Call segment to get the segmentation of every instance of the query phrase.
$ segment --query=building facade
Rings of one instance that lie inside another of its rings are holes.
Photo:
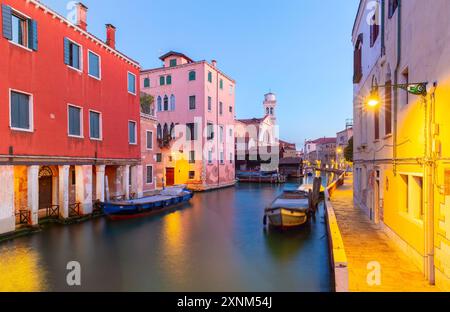
[[[156,114],[158,121],[156,132],[157,143],[161,151],[157,156],[156,182],[164,187],[176,184],[184,184],[195,190],[204,190],[235,185],[234,152],[235,81],[219,70],[216,61],[209,63],[205,61],[194,61],[185,55],[177,52],[169,52],[160,58],[163,63],[161,68],[146,70],[142,71],[140,77],[142,85],[142,91],[153,96],[156,104]]]
[[[235,121],[236,143],[235,147],[236,163],[236,170],[245,171],[274,171],[278,170],[278,166],[281,153],[280,144],[276,119],[276,113],[277,103],[276,94],[269,93],[264,95],[263,107],[264,117],[260,118],[243,119],[239,119]],[[286,147],[290,146],[286,141]]]
[[[154,105],[154,101],[149,103],[144,103],[141,99],[141,114],[140,118],[141,138],[141,162],[142,168],[141,175],[139,178],[142,182],[143,195],[145,196],[154,194],[154,191],[162,187],[161,182],[159,185],[156,176],[157,164],[156,159],[161,155],[156,136],[157,127],[158,123],[156,117],[156,113]]]
[[[331,168],[335,166],[336,154],[336,138],[325,137],[314,140],[309,140],[305,142],[305,159],[307,164],[315,166],[319,168]]]
[[[336,163],[339,167],[340,168],[345,168],[346,161],[345,158],[345,153],[344,155],[345,150],[349,145],[349,141],[353,136],[353,129],[352,125],[347,125],[345,130],[341,131],[337,133],[336,148]]]
[[[19,223],[36,226],[41,218],[52,216],[66,218],[74,214],[81,215],[90,214],[93,209],[93,202],[118,195],[129,196],[131,192],[139,193],[137,185],[129,183],[130,172],[136,172],[140,161],[139,134],[139,64],[132,60],[115,49],[115,27],[107,24],[107,44],[87,32],[87,8],[81,4],[77,5],[77,23],[73,24],[38,1],[30,0],[1,0],[0,47],[0,137],[0,220],[0,233],[13,231]]]
[[[428,280],[446,290],[450,289],[450,170],[449,162],[450,146],[445,139],[450,130],[446,125],[450,122],[447,103],[450,96],[450,60],[444,56],[450,52],[450,21],[442,12],[450,11],[450,2],[443,0],[425,2],[420,0],[387,0],[374,7],[369,1],[361,1],[353,29],[354,59],[354,200],[374,222],[382,225],[390,236],[407,254],[411,260],[421,269]],[[428,81],[427,96],[413,95],[397,85]],[[379,104],[372,107],[367,106],[367,98],[375,93],[380,99]]]

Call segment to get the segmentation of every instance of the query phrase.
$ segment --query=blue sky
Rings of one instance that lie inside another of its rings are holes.
[[[264,94],[271,90],[278,96],[278,119],[281,139],[297,143],[300,150],[305,139],[334,135],[345,127],[345,120],[352,117],[352,61],[351,31],[359,0],[229,0],[225,1],[197,0],[135,0],[131,1],[107,0],[82,0],[88,8],[88,31],[101,38],[105,38],[104,24],[111,23],[117,27],[117,48],[140,63],[144,69],[161,66],[159,56],[170,50],[178,51],[186,54],[195,60],[217,60],[219,68],[236,80],[236,108],[237,118],[261,117],[263,113],[262,104]],[[62,0],[42,0],[50,7],[65,16],[69,13],[67,6],[70,1]]]

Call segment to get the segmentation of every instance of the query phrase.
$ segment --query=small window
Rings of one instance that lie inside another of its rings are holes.
[[[233,108],[230,104],[229,108],[229,112],[232,113],[233,112]]]
[[[152,150],[153,148],[153,132],[151,131],[147,131],[146,134],[146,144],[147,150]]]
[[[196,130],[195,123],[187,123],[186,126],[186,140],[191,141],[197,140],[196,139]]]
[[[161,163],[162,161],[162,154],[161,153],[157,153],[156,156],[156,161],[157,163]]]
[[[191,180],[195,179],[195,171],[189,171],[189,179]]]
[[[12,20],[12,39],[11,41],[17,44],[21,45],[25,47],[28,47],[28,20],[25,18],[14,12],[11,16]]]
[[[232,95],[233,93],[233,85],[230,85],[229,88],[229,94]]]
[[[211,123],[207,123],[207,140],[212,140],[214,137],[214,125]]]
[[[221,90],[223,90],[223,79],[220,79],[220,81],[219,85]]]
[[[173,161],[173,157],[172,156],[168,156],[168,161],[171,162]]]
[[[195,151],[190,151],[189,156],[189,163],[194,164],[195,162]]]
[[[136,76],[133,74],[129,72],[128,73],[128,92],[134,95],[136,94]]]
[[[165,77],[164,76],[160,76],[160,84],[161,86],[165,85]]]
[[[220,153],[220,164],[224,164],[224,153],[222,150]]]
[[[219,126],[219,142],[223,143],[224,139],[223,141],[224,137],[224,128],[223,126]]]
[[[173,95],[171,95],[170,100],[170,109],[171,111],[175,111],[176,107],[176,105],[175,96]]]
[[[189,81],[195,81],[196,79],[196,72],[194,71],[190,71],[189,74]]]
[[[149,165],[147,166],[146,167],[146,183],[148,184],[152,184],[153,182],[153,166]]]
[[[92,111],[89,112],[90,133],[90,138],[93,139],[97,139],[97,140],[101,139],[101,118],[100,113]]]
[[[144,78],[144,88],[149,88],[150,86],[150,79],[148,78]]]
[[[233,162],[233,153],[231,153],[229,154],[230,158],[229,161],[231,165]]]
[[[100,79],[100,57],[96,54],[90,51],[89,50],[88,55],[89,75],[95,78]]]
[[[72,186],[76,185],[76,176],[75,169],[72,169],[70,172],[71,180],[71,184]]]
[[[211,111],[212,109],[212,99],[209,95],[208,97],[208,111]]]
[[[32,130],[31,123],[31,96],[29,95],[13,91],[11,91],[10,116],[11,124],[11,128],[15,129],[24,130]]]
[[[71,41],[66,38],[65,40],[66,50],[65,55],[66,53],[66,64],[71,67],[78,70],[81,70],[81,58],[82,60],[81,53],[81,47],[77,44]]]
[[[208,74],[208,82],[212,83],[212,72],[209,71]]]
[[[157,101],[157,107],[158,111],[162,111],[162,100],[161,96],[158,96]]]
[[[223,103],[221,102],[219,102],[219,114],[222,115],[223,113]]]
[[[170,67],[174,67],[177,66],[177,59],[171,59],[170,62]]]
[[[209,150],[208,153],[208,163],[211,164],[212,164],[212,150]]]
[[[229,129],[229,136],[232,137],[233,135],[233,130],[231,129]]]
[[[171,75],[168,75],[166,78],[166,83],[167,85],[171,85],[172,83],[172,79]]]
[[[135,144],[137,143],[136,138],[136,122],[132,121],[130,121],[128,122],[129,138],[129,144]]]
[[[196,109],[196,96],[190,96],[189,99],[189,109],[192,110]]]
[[[81,108],[75,106],[69,105],[68,108],[68,132],[69,136],[80,137],[82,137],[82,116],[81,112],[82,112]]]

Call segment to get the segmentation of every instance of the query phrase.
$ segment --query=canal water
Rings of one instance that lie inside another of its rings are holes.
[[[303,229],[281,233],[273,230],[265,230],[263,226],[263,210],[285,188],[297,187],[300,181],[281,185],[239,184],[234,188],[195,194],[190,204],[158,216],[124,221],[110,221],[104,218],[68,226],[52,225],[36,234],[0,244],[0,290],[65,291],[332,291],[332,283],[323,206],[313,221]],[[66,267],[72,260],[81,264],[81,286],[71,287],[67,285],[66,277],[69,272]]]

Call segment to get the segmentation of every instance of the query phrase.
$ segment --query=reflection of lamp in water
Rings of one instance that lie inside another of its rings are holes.
[[[9,249],[5,250],[1,250],[0,265],[0,292],[16,292],[25,291],[29,292],[46,291],[45,282],[45,274],[43,268],[39,266],[38,256],[36,252],[30,249],[24,248],[19,248]]]

